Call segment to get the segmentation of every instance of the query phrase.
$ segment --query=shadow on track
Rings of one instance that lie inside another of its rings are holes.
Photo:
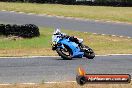
[[[57,60],[67,61],[78,60],[82,59],[87,60],[85,59],[89,60],[90,59],[84,58],[74,58],[71,60],[67,60],[60,57],[58,58],[54,58]]]

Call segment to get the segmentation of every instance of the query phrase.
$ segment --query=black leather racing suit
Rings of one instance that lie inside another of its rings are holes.
[[[69,38],[70,41],[77,43],[80,48],[83,48],[83,44],[81,42],[80,44],[78,38],[74,37],[76,36],[63,35],[61,36],[64,36],[62,37]]]

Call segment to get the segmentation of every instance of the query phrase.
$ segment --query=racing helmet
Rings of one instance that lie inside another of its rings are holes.
[[[59,28],[55,29],[53,33],[54,35],[58,35],[62,33],[61,32]]]

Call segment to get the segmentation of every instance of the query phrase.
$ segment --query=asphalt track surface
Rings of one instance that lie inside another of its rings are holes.
[[[36,24],[37,26],[41,26],[57,28],[68,29],[80,31],[87,32],[92,32],[96,33],[107,34],[123,36],[127,36],[132,37],[132,24],[126,24],[120,23],[122,24],[114,23],[97,22],[90,20],[85,21],[79,20],[70,19],[62,18],[53,17],[45,16],[31,15],[28,15],[24,13],[20,13],[4,11],[0,11],[0,22],[7,23],[23,24],[27,24],[31,23],[32,24]]]
[[[122,55],[117,56],[97,56],[92,60],[85,58],[78,58],[71,60],[63,60],[59,57],[43,57],[25,58],[6,58],[0,59],[0,83],[37,83],[48,82],[52,82],[71,81],[75,81],[75,79],[77,72],[77,68],[81,66],[82,67],[86,70],[86,72],[90,74],[94,73],[95,74],[99,73],[104,74],[111,74],[109,73],[115,74],[120,73],[127,74],[125,73],[130,74],[132,75],[132,55]]]

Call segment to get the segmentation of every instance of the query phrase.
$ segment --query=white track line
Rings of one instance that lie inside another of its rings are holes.
[[[122,38],[123,37],[125,36],[118,36]]]
[[[106,55],[94,55],[97,56],[123,56],[128,55],[132,55],[132,54],[108,54]]]
[[[20,14],[24,14],[24,12],[17,12]]]
[[[45,16],[43,14],[39,14],[38,16]]]
[[[110,35],[114,37],[117,35]]]
[[[11,11],[9,12],[14,13],[16,11]]]
[[[44,82],[44,84],[49,84],[62,83],[76,83],[76,81],[63,81],[61,82]],[[39,83],[17,83],[16,84],[26,85],[30,85],[41,84]],[[13,83],[2,83],[4,84],[0,84],[2,86],[13,85]],[[132,79],[131,80],[132,82]]]
[[[100,34],[104,36],[105,35],[107,34]]]
[[[44,57],[60,57],[58,56],[26,56],[16,57],[12,56],[14,57],[0,57],[1,58],[31,58]]]
[[[126,37],[130,39],[131,38],[132,38],[132,37],[128,37]]]
[[[132,54],[108,54],[110,57],[110,55],[113,56],[117,56],[122,55],[120,56],[124,55],[122,56],[127,55],[132,55]]]
[[[81,18],[71,17],[67,17],[63,16],[64,19],[71,19],[83,21],[92,21],[97,22],[110,23],[123,24],[130,24],[131,26],[132,23],[124,22],[114,21],[110,21],[98,20],[94,20]],[[42,14],[30,13],[28,13],[28,14],[24,12],[16,12],[19,13],[24,13],[28,15],[34,15],[34,14],[38,16]],[[54,17],[54,16],[46,14],[42,16]],[[10,11],[4,10],[0,10],[1,11],[14,12],[16,11]],[[58,18],[62,18],[62,16],[55,16]]]
[[[97,33],[92,33],[95,35],[97,35]]]
[[[76,83],[76,81],[63,81],[61,82],[44,82],[44,84],[49,84],[62,83]],[[15,83],[18,84],[26,85],[30,85],[41,84],[39,83]],[[13,83],[2,83],[4,84],[0,84],[1,85],[5,86],[8,85],[13,85]]]
[[[29,13],[26,15],[35,15],[35,13]]]
[[[0,57],[1,58],[36,58],[39,57],[37,58],[41,57],[39,58],[51,57],[51,58],[54,57],[61,57],[59,56],[23,56],[21,57]],[[98,56],[119,56],[132,55],[132,54],[109,54],[105,55],[95,55]]]
[[[0,10],[3,11],[7,11],[5,10]]]
[[[60,82],[43,82],[48,84],[57,83],[75,83],[77,81],[64,81]]]

